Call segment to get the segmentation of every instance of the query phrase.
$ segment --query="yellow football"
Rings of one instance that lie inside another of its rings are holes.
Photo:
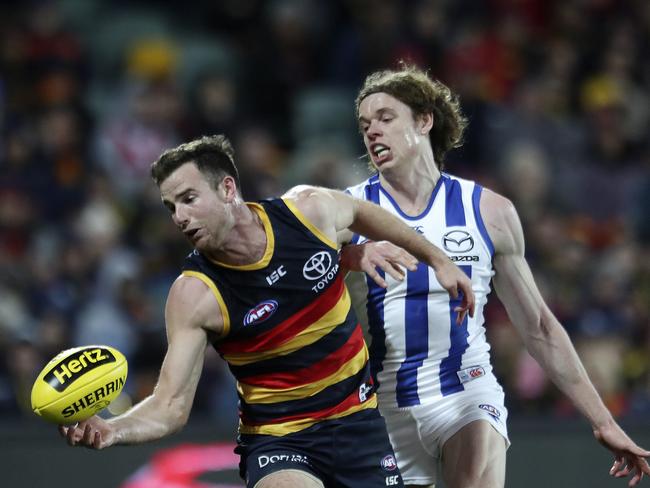
[[[46,420],[55,424],[68,425],[85,420],[108,406],[120,393],[126,381],[128,367],[126,359],[117,349],[103,345],[91,345],[69,349],[61,352],[48,363],[39,374],[33,386],[31,394],[31,404],[34,412]]]

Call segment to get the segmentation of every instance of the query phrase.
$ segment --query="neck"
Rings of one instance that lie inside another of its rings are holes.
[[[219,248],[207,254],[210,259],[230,265],[243,265],[255,263],[263,257],[266,250],[267,242],[267,237],[263,222],[256,212],[244,202],[240,202],[233,208],[232,217],[233,226],[227,233],[222,243]]]
[[[418,214],[425,208],[429,201],[432,192],[441,176],[432,154],[428,157],[419,157],[404,165],[380,173],[380,181],[383,187],[393,198],[407,214],[411,213]]]

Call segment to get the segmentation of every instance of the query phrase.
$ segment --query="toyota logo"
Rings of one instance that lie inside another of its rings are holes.
[[[450,252],[455,253],[464,253],[470,251],[474,246],[474,241],[472,237],[468,232],[460,230],[454,230],[446,233],[443,237],[442,242],[445,249]]]
[[[315,254],[307,261],[303,267],[303,276],[309,280],[317,280],[326,274],[332,265],[332,259],[330,255],[327,251],[322,251]]]

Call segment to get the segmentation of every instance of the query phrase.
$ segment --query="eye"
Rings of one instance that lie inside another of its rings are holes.
[[[190,204],[191,203],[195,200],[195,196],[193,195],[187,195],[183,198],[182,202],[186,204]]]
[[[380,120],[385,123],[387,123],[391,122],[394,118],[393,116],[389,115],[383,115]]]

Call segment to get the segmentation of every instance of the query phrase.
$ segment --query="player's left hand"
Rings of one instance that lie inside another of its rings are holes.
[[[470,317],[474,317],[475,303],[475,297],[472,289],[472,285],[471,281],[463,271],[449,260],[438,266],[435,270],[436,277],[438,281],[448,292],[452,299],[457,299],[462,292],[462,297],[460,305],[456,306],[453,310],[458,313],[456,321],[457,325],[461,325],[468,313]]]
[[[609,472],[613,476],[617,478],[626,477],[631,474],[633,475],[628,484],[631,487],[638,485],[644,474],[650,475],[650,467],[645,458],[650,457],[650,451],[644,450],[631,440],[628,436],[617,423],[612,421],[604,427],[594,428],[594,435],[601,444],[614,453],[614,463]]]

